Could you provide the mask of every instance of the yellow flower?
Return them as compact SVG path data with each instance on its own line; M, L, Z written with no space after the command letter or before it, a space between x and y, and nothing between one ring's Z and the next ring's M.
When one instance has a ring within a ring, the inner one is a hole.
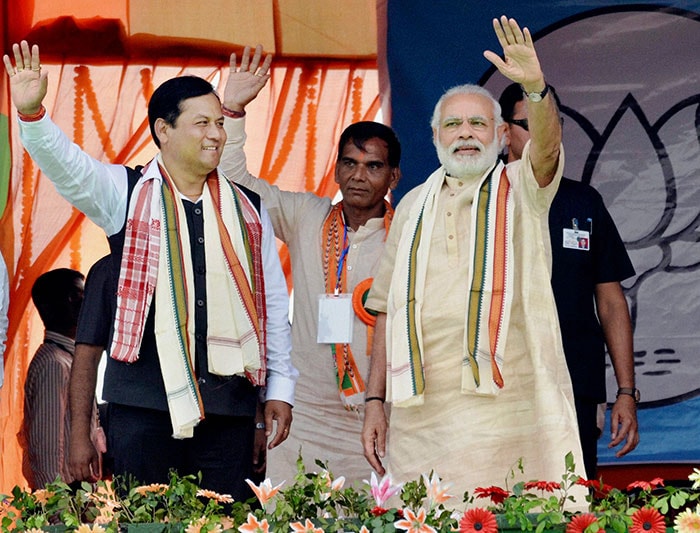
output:
M196 494L196 495L200 497L204 497L215 500L221 503L233 503L234 500L231 495L227 494L220 494L210 490L203 489L199 489Z
M690 508L677 515L674 521L674 529L679 533L700 533L700 505L698 505L694 513Z
M34 497L39 504L44 505L48 502L48 499L54 494L45 489L38 489L33 492Z

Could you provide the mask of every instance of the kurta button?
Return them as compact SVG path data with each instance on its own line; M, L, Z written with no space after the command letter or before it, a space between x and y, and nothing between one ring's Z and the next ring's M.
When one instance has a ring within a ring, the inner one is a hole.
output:
M196 381L198 381L198 384L202 385L206 383L206 380L204 378L200 378Z
M197 242L200 244L203 244L204 242L204 237L201 236L197 238Z
M452 215L452 213L451 212L447 212L446 214L448 217Z
M202 307L204 306L204 300L199 299L198 301L197 299L197 306Z
M194 213L197 215L201 215L202 211L201 208L197 207L194 209Z
M204 335L202 334L196 334L195 336L196 340L200 341L204 340Z
M451 240L455 238L454 237L453 235L449 235L448 238L449 239Z

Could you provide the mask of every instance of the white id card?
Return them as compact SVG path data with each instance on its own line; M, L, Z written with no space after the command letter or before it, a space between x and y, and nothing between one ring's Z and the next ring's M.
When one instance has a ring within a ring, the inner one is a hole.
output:
M353 326L354 312L352 306L352 295L343 293L338 295L328 294L323 294L319 295L319 304L318 327L317 342L329 344L344 343L351 343L353 335Z
M587 251L590 250L590 235L588 231L563 228L563 247L569 249L575 249Z

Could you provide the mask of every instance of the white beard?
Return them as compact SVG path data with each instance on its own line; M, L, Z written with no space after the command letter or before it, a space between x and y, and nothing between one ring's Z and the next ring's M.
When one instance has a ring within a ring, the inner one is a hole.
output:
M445 168L449 175L458 178L468 178L479 177L495 163L498 157L499 151L499 146L497 134L496 134L493 141L487 146L476 140L464 141L466 140L459 140L454 142L447 148L439 143L436 144L436 149L439 161ZM455 150L463 147L475 147L479 149L478 155L459 155L455 154Z

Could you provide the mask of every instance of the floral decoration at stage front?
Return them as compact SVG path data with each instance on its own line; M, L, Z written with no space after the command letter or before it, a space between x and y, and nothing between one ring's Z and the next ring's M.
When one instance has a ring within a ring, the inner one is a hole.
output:
M391 532L426 533L495 533L506 530L524 530L538 533L554 530L567 533L594 533L600 531L640 533L664 533L671 528L680 533L700 533L700 470L696 468L683 488L666 486L661 479L634 482L623 491L610 487L599 481L584 480L575 474L571 455L565 458L566 470L560 481L518 481L509 486L517 471L524 473L520 462L509 473L503 487L481 487L458 498L448 493L451 486L442 482L436 473L424 474L420 479L403 484L394 484L389 476L379 479L373 474L362 488L344 487L344 478L334 476L318 461L319 472L306 473L300 460L295 482L284 488L284 482L274 486L269 479L257 485L249 481L256 497L247 502L234 502L230 496L199 488L196 477L171 474L170 484L135 485L118 478L112 483L99 482L95 487L87 484L75 492L58 480L43 490L29 491L16 486L11 495L0 496L0 532L20 531L37 532L42 531L94 533L109 532L178 532L191 533L220 532L267 533L290 532L305 533L344 532L376 533ZM566 510L573 497L568 493L574 485L583 485L590 489L587 512L570 512Z

